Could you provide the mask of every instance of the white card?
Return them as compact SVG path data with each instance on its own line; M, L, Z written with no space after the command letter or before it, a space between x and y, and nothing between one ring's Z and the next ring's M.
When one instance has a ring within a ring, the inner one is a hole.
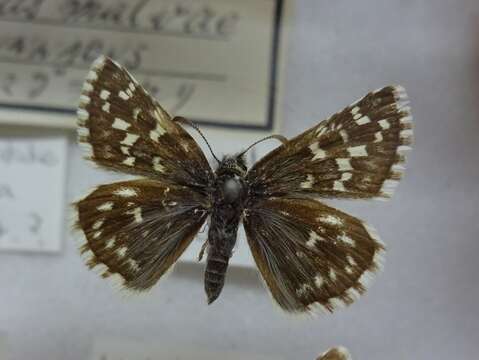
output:
M0 13L0 31L2 35L2 46L0 50L0 122L50 125L71 128L75 127L74 115L82 85L91 63L99 55L106 54L125 66L171 114L184 116L201 123L245 130L270 131L276 127L279 112L281 61L280 42L284 21L282 0L130 0L118 4L117 0L97 0L78 2L63 0L43 0L39 1L6 2Z
M60 250L62 234L66 220L64 199L65 187L65 172L67 149L67 137L41 137L37 138L5 137L0 137L0 250L17 250L47 252L55 252Z
M280 358L234 351L217 351L209 349L200 348L196 348L190 345L181 344L176 346L170 343L164 344L142 342L137 342L125 339L100 339L95 342L93 352L92 360L152 360L156 359L195 360L269 360L285 360Z

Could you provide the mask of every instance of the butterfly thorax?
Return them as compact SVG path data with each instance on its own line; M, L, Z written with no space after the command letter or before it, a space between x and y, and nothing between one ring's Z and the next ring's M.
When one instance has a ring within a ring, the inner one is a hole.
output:
M207 294L209 303L213 302L219 295L223 287L226 270L236 242L238 229L248 191L244 178L246 171L246 167L238 164L236 158L228 158L222 161L216 173L216 179L213 194L212 193L213 202L210 225L208 235L208 251L207 264L205 274L205 290Z

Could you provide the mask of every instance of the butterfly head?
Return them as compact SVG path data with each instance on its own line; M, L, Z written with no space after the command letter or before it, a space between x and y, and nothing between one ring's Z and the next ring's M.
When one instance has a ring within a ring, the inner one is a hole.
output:
M217 175L229 174L236 175L242 177L246 174L247 170L246 161L243 155L238 155L234 156L225 156L220 162L216 172Z

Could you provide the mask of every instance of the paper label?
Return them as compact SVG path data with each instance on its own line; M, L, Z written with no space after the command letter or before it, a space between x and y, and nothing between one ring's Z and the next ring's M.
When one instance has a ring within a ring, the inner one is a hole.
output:
M67 142L66 137L24 138L14 137L4 138L0 137L0 250L18 250L48 252L59 251L65 219L65 207L64 203Z
M171 113L188 117L200 123L241 129L269 131L275 127L277 116L279 47L282 1L277 0L31 0L1 0L0 8L0 122L38 124L75 128L74 115L82 85L90 65L99 54L106 54L125 66Z

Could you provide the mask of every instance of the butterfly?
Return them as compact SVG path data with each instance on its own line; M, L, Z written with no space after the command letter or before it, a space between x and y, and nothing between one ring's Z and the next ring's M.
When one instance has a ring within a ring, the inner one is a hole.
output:
M208 238L198 258L206 251L205 290L209 304L216 300L223 287L229 260L232 254L240 224L244 225L247 241L255 262L275 302L285 311L293 313L313 313L319 310L332 311L339 306L351 304L365 291L371 278L380 268L385 248L374 229L358 219L320 202L319 198L366 199L390 197L404 170L405 154L412 140L412 120L405 90L398 86L390 86L373 92L301 134L289 140L279 135L268 136L282 143L248 169L244 155L254 144L241 153L218 159L206 142L217 164L213 170L199 146L181 124L190 124L207 140L195 124L182 117L171 117L124 68L110 58L101 57L93 63L83 87L78 110L78 141L87 151L86 157L102 168L140 176L137 180L118 182L99 186L87 196L76 203L77 227L86 237L81 249L89 268L97 268L103 278L115 278L124 288L135 291L147 291L170 269L190 244L205 222L209 219Z
M317 359L318 360L351 360L352 358L349 352L345 347L340 346L338 347L332 348L320 355Z

